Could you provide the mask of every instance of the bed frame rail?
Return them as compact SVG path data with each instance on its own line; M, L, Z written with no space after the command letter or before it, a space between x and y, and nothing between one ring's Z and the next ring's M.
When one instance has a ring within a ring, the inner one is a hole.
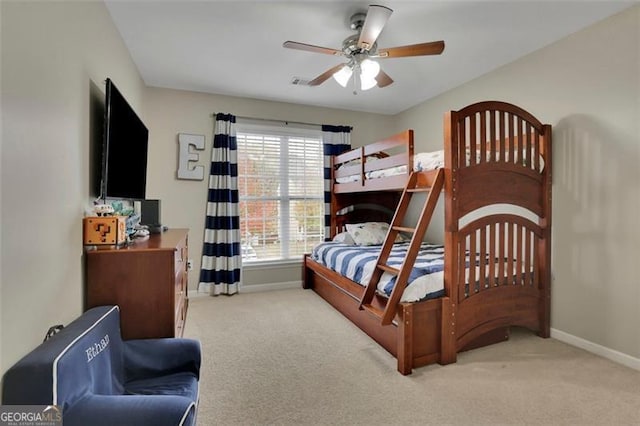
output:
M414 135L413 130L409 129L375 143L351 150L333 157L331 166L333 187L332 193L337 194L370 191L402 190L413 167L414 143ZM406 164L406 172L382 179L368 179L368 173ZM353 182L337 183L335 179L358 175L358 180Z

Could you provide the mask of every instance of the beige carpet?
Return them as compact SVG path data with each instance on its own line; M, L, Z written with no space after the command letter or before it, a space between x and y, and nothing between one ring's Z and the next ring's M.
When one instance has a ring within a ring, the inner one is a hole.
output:
M411 376L403 376L396 372L396 360L312 291L297 289L227 296L191 298L185 336L201 340L203 350L203 365L200 389L199 425L475 425L640 425L640 372L617 364L552 339L542 339L521 329L513 333L510 341L460 354L457 363L446 366L434 365L415 369Z

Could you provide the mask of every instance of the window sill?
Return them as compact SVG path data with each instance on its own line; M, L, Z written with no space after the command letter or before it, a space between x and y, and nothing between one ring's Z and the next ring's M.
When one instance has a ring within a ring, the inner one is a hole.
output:
M302 258L300 259L276 260L252 261L243 261L242 268L248 270L256 270L273 269L290 267L301 266L302 264Z

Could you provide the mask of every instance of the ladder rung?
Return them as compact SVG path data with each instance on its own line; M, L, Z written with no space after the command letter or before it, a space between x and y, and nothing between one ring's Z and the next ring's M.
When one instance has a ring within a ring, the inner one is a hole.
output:
M407 227L397 226L393 226L392 229L397 231L402 232L414 233L416 229L417 228Z
M384 311L375 307L370 304L366 304L362 305L362 307L365 311L369 312L376 316L380 318L382 318L384 314Z
M400 273L400 270L396 268L386 265L382 264L378 264L377 267L387 272L397 275Z
M408 187L407 192L427 192L431 191L432 188L430 187L418 187L414 188L409 188Z

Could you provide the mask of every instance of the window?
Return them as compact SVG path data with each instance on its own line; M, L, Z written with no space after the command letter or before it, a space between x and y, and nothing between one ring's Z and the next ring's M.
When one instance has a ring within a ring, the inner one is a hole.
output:
M324 223L324 206L323 153L321 129L297 128L285 124L279 125L250 124L238 122L236 134L238 149L238 177L241 241L243 262L255 261L299 259L315 245L323 241Z

